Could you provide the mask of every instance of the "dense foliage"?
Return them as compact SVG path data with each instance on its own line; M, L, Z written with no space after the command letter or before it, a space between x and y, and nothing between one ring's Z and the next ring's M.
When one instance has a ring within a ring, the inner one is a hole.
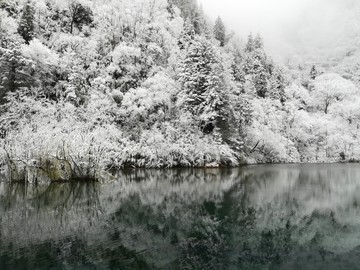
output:
M207 19L195 1L137 0L110 1L94 0L5 0L0 3L0 93L1 102L0 129L3 163L8 165L13 176L34 181L41 176L28 174L32 167L67 167L62 162L71 165L73 177L96 177L101 169L120 168L126 166L145 167L202 166L237 165L242 163L273 162L321 162L358 160L360 156L358 131L360 126L359 95L357 85L335 73L322 74L313 67L298 75L279 66L266 54L261 36L249 36L244 45L236 36L227 33L221 18L217 19L214 25ZM63 179L62 172L52 177L45 169L48 178Z

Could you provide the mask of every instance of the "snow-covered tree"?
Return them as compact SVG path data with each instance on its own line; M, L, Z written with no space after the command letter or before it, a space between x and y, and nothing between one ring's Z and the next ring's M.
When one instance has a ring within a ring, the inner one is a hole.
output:
M183 87L184 97L184 106L197 118L209 123L213 122L212 127L209 126L204 128L209 132L211 132L215 127L226 123L230 120L232 111L229 108L229 104L228 97L226 93L226 86L223 75L223 70L220 59L212 44L209 41L202 37L196 37L194 41L189 47L184 60L181 66L181 70L179 75Z
M242 71L248 78L248 82L253 85L255 89L256 95L262 98L270 97L270 98L279 100L283 103L285 100L285 93L284 91L286 83L285 76L281 68L274 63L271 58L269 58L265 52L262 37L258 34L254 40L251 33L246 44L244 51L244 56L241 62L240 66Z
M59 61L58 56L55 52L51 50L37 39L36 38L30 41L29 45L21 45L21 51L23 56L32 61L34 70L33 73L33 79L37 80L37 85L43 89L45 94L50 91L55 85L55 71L58 66Z
M214 28L213 30L215 39L216 39L220 42L220 46L223 47L225 45L226 33L225 27L223 22L222 21L222 20L219 15L217 18L215 22Z
M254 49L251 51L247 51L242 64L242 68L245 74L251 76L256 90L256 94L260 97L265 98L268 92L269 80L270 75L267 66L267 57L265 53L262 49Z
M262 98L265 98L267 94L268 90L269 83L268 80L268 75L267 71L261 63L261 61L259 59L255 58L254 61L254 69L253 78L254 84L256 91L257 95Z
M236 101L234 104L235 117L237 122L239 126L239 130L241 135L244 136L246 135L246 127L250 126L252 124L253 112L253 107L251 101L251 96L242 94L242 95L237 96Z
M315 80L318 75L318 72L315 66L316 65L313 65L310 72L310 79Z
M269 81L268 90L267 96L268 96L273 99L279 100L283 103L285 102L286 98L285 91L286 83L285 76L283 70L279 67L272 65L271 64L271 69Z
M35 19L34 14L35 16L35 11L33 7L34 3L33 4L31 0L27 0L26 4L24 6L20 20L18 27L18 32L23 38L27 44L34 38L35 34L35 28L34 23Z
M250 53L255 49L254 40L252 33L251 32L248 36L247 42L245 46L245 52Z
M29 87L35 85L34 72L34 65L32 61L28 59L23 56L19 47L15 47L11 49L6 49L0 48L0 68L2 72L0 74L0 98L2 99L8 91L13 92L23 87Z
M195 30L193 26L193 25L189 19L186 19L183 30L179 38L179 42L178 42L180 49L185 49L191 42L194 39L195 35Z
M253 41L253 45L254 49L264 49L264 43L262 38L260 34L258 33L254 39Z
M322 111L328 115L330 107L334 104L345 99L351 98L355 94L359 92L353 83L347 80L336 74L324 74L316 78L314 82L314 88L311 92L312 101L312 105Z
M18 33L18 25L15 19L9 16L7 12L3 10L0 9L0 47L5 48L10 48L14 42L22 42L21 38Z

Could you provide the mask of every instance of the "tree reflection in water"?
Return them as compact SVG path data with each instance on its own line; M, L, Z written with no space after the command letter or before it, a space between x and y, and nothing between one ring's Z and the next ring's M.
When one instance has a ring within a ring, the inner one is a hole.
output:
M116 176L117 180L106 184L73 182L69 183L54 183L48 186L40 186L0 183L0 269L199 269L341 269L347 267L358 269L357 259L360 249L359 203L360 191L360 165L288 165L256 166L237 169L207 169L135 170L123 171Z

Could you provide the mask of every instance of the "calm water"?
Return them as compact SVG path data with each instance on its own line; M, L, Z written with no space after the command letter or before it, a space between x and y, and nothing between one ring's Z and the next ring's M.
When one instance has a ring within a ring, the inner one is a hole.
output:
M34 186L0 183L0 269L219 269L360 269L360 164L340 164L336 165L283 165L257 166L239 169L179 170L144 170L121 173L116 181L107 184L83 183L55 184L44 186Z

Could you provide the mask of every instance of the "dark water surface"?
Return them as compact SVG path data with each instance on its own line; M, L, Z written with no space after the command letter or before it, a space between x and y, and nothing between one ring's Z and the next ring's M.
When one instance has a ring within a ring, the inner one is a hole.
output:
M116 181L104 184L94 183L60 183L43 186L0 183L0 269L199 269L360 269L360 164L338 164L334 165L282 165L260 166L232 169L215 169L143 170L121 173Z

